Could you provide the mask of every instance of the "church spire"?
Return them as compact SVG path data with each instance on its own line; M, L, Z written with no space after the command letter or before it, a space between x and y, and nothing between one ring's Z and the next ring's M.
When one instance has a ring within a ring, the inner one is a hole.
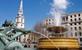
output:
M20 4L19 8L22 9L23 9L23 2L24 1L20 0Z
M20 3L19 4L18 13L16 19L16 24L17 28L24 28L24 22L23 9L23 0L19 0Z
M18 12L19 15L23 15L23 0L19 0L20 2Z

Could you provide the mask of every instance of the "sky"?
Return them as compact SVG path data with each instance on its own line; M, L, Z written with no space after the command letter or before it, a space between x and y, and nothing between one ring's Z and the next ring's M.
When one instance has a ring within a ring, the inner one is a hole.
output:
M47 17L51 15L50 14L51 5L53 1L54 0L23 0L23 6L24 12L25 24L25 28L28 29L34 29L32 28L36 25L35 24L43 20ZM17 0L0 0L0 27L2 23L3 24L6 19L8 20L12 20L15 24L15 19L17 15L18 8L19 4L19 1ZM78 12L82 12L82 0L67 0L69 3L68 7L65 9L65 12L68 13ZM62 1L63 0L61 0L61 1Z

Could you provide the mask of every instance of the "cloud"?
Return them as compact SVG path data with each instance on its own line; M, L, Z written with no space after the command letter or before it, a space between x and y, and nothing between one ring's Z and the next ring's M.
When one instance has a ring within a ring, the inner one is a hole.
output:
M54 6L60 9L66 9L68 5L69 4L67 0L53 0L53 6Z
M64 14L66 9L67 9L69 2L66 0L53 0L53 3L52 1L50 12L51 16L55 18L56 23L57 27L59 25L61 25L61 20L62 14Z

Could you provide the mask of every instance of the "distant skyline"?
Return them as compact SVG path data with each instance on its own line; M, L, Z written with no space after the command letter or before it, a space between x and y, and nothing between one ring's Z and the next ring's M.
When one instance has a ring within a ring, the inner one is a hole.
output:
M28 29L32 29L36 23L41 21L45 19L46 17L50 16L49 12L51 8L51 6L52 0L23 0L24 16L25 20L25 28ZM18 0L0 0L0 27L2 23L7 19L8 20L12 20L15 24L15 19L17 15L18 10L19 2ZM67 13L78 12L82 12L82 0L66 0L69 1L69 5L67 9L66 10Z

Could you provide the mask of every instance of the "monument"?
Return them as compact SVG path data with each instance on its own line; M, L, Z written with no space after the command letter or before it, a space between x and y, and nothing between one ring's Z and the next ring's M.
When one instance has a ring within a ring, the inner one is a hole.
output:
M17 26L13 26L15 25L11 22L6 20L5 22L0 29L0 50L23 50L24 49L22 45L23 44L21 44L15 40L16 38L24 34L26 34L30 32L23 29L19 29L15 27Z

